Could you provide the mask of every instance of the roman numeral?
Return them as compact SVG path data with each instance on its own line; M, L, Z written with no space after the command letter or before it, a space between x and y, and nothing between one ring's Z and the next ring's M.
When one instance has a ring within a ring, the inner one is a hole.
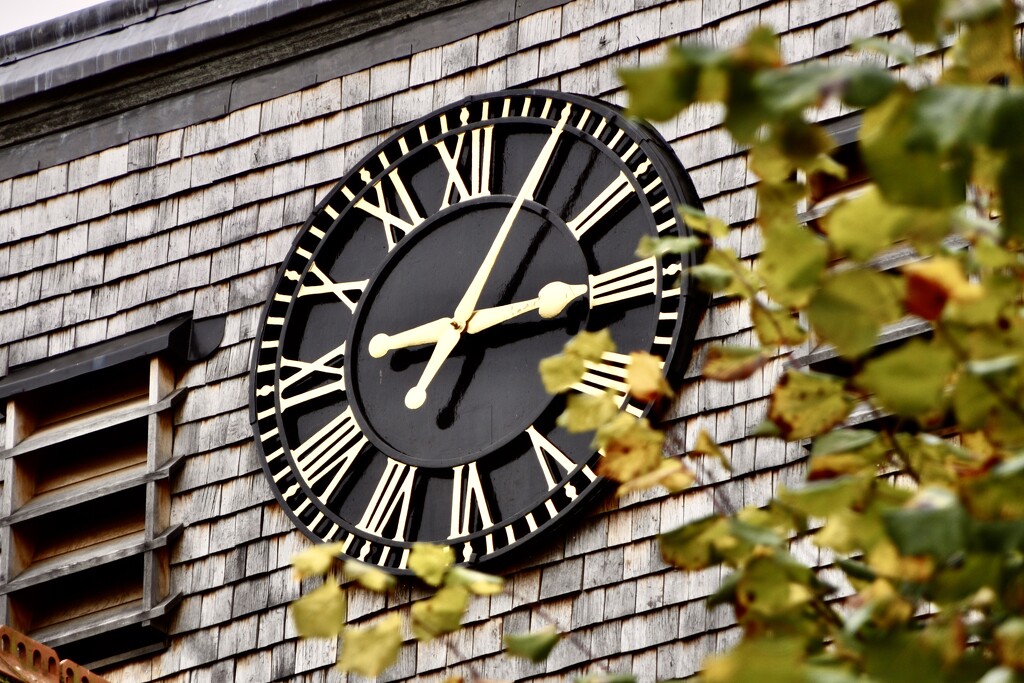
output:
M475 129L470 132L469 185L468 188L458 168L458 163L461 158L466 131L455 134L455 152L449 152L446 139L434 144L449 174L442 198L441 209L451 205L453 190L457 192L460 201L475 197L489 195L490 173L493 144L493 125ZM461 122L464 127L469 119L468 107L461 110ZM447 118L441 117L442 131L447 132ZM484 115L486 119L486 102Z
M324 273L314 262L310 268L309 275L317 280L319 284L301 284L297 296L301 297L329 293L333 294L353 312L363 291L368 284L368 280L336 283ZM298 281L299 275L294 271L288 270L285 274L289 279ZM359 293L353 297L354 291Z
M616 179L607 187L586 207L576 216L567 222L567 226L578 241L581 237L604 217L618 206L628 197L634 194L634 189L626 174L623 170Z
M598 306L640 297L657 294L659 286L659 265L656 257L651 257L601 274L588 276L590 289L590 304L592 308Z
M454 467L454 476L452 494L451 523L449 539L465 536L473 532L491 527L493 523L486 500L481 479L475 461L467 465L459 465ZM472 523L474 510L478 514L481 524L480 529L476 529Z
M385 178L378 182L372 187L376 198L376 204L367 200L368 192L353 205L382 222L389 252L410 230L423 221L397 170L393 169L384 177L389 181L411 221L407 221L391 212L388 208L383 185ZM371 178L369 172L364 169L360 173L361 179L367 184ZM347 187L343 187L342 192L351 201L355 196ZM382 162L386 167L390 162L382 155Z
M294 360L282 357L280 363L283 373L285 368L293 368L298 370L286 378L282 377L279 381L280 400L281 410L284 411L293 406L298 405L335 391L342 392L346 391L344 367L335 367L342 364L344 360L346 343L344 341L341 345L329 351L312 362ZM335 378L327 384L302 392L290 397L285 396L286 391L297 383L311 376L314 372L329 375Z
M554 460L558 467L567 474L575 470L576 464L571 460L531 425L526 431L531 441L537 459L545 478L549 492L554 492L562 476L555 478L548 459ZM549 514L553 518L558 515L558 510L553 501L550 497L544 502ZM563 487L570 500L575 499L578 495L575 487L569 482ZM585 474L593 480L594 476L589 467L584 465L583 470Z
M349 407L308 439L292 453L299 475L311 488L330 474L334 475L319 496L324 503L328 503L355 460L368 442L355 421L351 407ZM284 493L287 499L299 491L299 485L295 484ZM289 471L286 469L274 477L276 481L281 478Z
M412 496L416 467L388 458L385 470L357 527L371 534L382 537L392 521L397 516L397 524L393 540L403 541L407 525Z
M607 352L602 355L602 362L584 361L585 371L580 381L571 387L582 393L598 396L606 392L610 393L620 407L624 404L627 411L639 417L643 411L635 406L627 404L629 388L625 381L627 374L627 368L630 359L628 355L611 352Z
M550 458L566 473L572 472L577 465L571 460L531 425L526 431L531 441L536 456L545 478L549 491L554 490L561 478L560 476L556 479L553 475L548 458Z

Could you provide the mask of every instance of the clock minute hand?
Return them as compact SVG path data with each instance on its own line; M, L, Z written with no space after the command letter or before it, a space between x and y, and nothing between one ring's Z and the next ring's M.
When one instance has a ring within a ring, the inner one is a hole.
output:
M468 322L466 332L470 334L475 334L531 311L538 310L542 318L552 318L560 314L569 303L589 290L588 285L571 285L561 282L552 282L542 288L536 298L529 300L491 308L478 310L473 313Z
M571 104L566 103L560 118L541 151L512 205L482 263L453 314L455 325L451 333L446 332L437 343L420 380L406 395L405 404L409 409L416 409L422 406L426 399L426 390L443 363L454 348L477 304L487 280L522 205L527 199L531 199L562 131L571 113Z
M515 199L482 263L454 312L453 318L461 324L465 324L473 313L487 280L522 205L528 199L532 200L537 186L557 143L571 112L571 105L567 103L563 109L559 120L534 163L523 185Z

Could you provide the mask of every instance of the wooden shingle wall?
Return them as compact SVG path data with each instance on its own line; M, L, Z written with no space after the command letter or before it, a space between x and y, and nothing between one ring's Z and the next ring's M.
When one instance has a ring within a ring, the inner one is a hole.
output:
M336 643L297 640L285 608L305 588L293 580L288 560L307 544L273 499L257 461L248 419L248 370L258 317L276 271L300 225L336 180L396 127L469 94L522 85L583 93L626 104L615 71L660 59L666 37L733 46L758 23L777 30L787 62L843 53L853 39L897 30L893 7L870 0L577 0L438 47L353 73L204 122L152 136L0 182L0 375L14 366L122 335L181 312L228 316L222 347L208 360L191 367L178 383L190 389L175 418L174 452L187 458L174 484L171 522L186 525L172 556L172 582L185 596L173 619L167 652L101 673L114 682L336 681ZM717 510L766 501L776 485L800 479L801 447L743 436L765 416L768 392L785 359L778 358L744 383L725 385L696 379L706 343L750 344L752 335L743 304L715 302L700 328L697 355L665 420L671 425L669 449L680 454L705 427L733 459L732 475L704 462L701 485L677 498L654 493L606 500L510 573L504 595L474 599L465 630L426 645L409 640L388 680L460 674L496 679L565 680L583 671L634 671L642 681L690 675L705 655L735 639L728 610L708 611L702 600L720 585L719 570L688 574L671 571L660 561L655 534ZM737 227L727 241L744 257L758 252L760 240L751 224L756 202L745 156L718 126L718 110L703 106L659 127L690 172L708 210ZM543 665L510 660L500 655L502 634L524 632L551 623L572 633ZM404 610L420 592L405 586L387 597L353 592L349 619L365 623L389 608ZM813 559L817 549L804 543L799 552ZM824 119L843 113L836 109L817 112Z

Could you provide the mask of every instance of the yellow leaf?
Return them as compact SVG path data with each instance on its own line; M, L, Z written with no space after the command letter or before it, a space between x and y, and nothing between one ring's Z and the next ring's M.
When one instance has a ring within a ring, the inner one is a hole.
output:
M789 440L798 440L822 434L844 420L853 408L853 401L844 391L842 383L831 376L814 373L788 371L777 383L771 397L768 416L779 428L783 437Z
M976 302L983 297L984 291L981 287L968 281L958 260L950 257L937 256L926 260L904 266L902 270L907 284L906 305L909 312L930 320L936 320L941 314L947 302L951 301L961 304Z
M662 396L672 396L672 391L663 374L660 358L649 353L643 352L632 352L629 357L626 380L630 395L643 402L650 402Z
M695 444L693 448L693 452L711 456L717 459L726 470L731 472L731 465L726 456L717 443L704 428L699 434Z
M702 374L707 378L725 382L738 381L749 377L760 368L766 364L768 357L761 349L729 346L710 346L708 350Z
M416 543L410 553L408 564L409 569L418 577L426 583L433 586L439 586L442 582L448 569L454 564L455 558L454 552L449 546L439 546L426 543Z
M385 592L394 586L396 582L394 577L374 567L358 561L350 561L345 564L344 571L344 575L356 581L363 587L376 592Z
M600 475L621 483L629 481L658 468L662 459L664 435L660 432L651 428L647 420L635 418L625 413L620 413L612 423L604 426L598 431L597 439L604 444L604 455L598 463L597 470Z
M616 351L616 347L607 328L596 332L581 331L565 345L565 353L574 355L584 360L599 361L604 353Z
M460 627L462 618L468 605L469 593L465 587L459 586L447 586L440 589L432 598L415 603L412 608L413 630L414 635L418 640L427 641L437 636L455 631Z
M345 616L345 596L335 580L329 579L320 587L292 603L291 608L292 617L297 631L301 637L334 637L340 634L344 628Z
M492 595L501 593L504 587L504 578L459 566L455 566L449 570L446 580L446 586L463 586L475 595Z
M346 672L359 674L368 678L376 677L396 661L401 643L401 622L398 615L392 613L373 626L364 628L350 627L345 628L341 654L338 663L339 669Z
M291 560L296 578L300 580L308 577L325 575L330 570L337 560L337 555L343 552L343 543L332 543L315 545L293 556Z
M581 379L585 371L583 360L574 354L559 354L541 360L539 367L542 380L546 391L550 394L559 394L568 390Z
M695 480L695 475L677 459L670 459L666 458L661 461L657 469L623 483L617 490L616 495L621 497L633 492L645 490L661 485L671 493L677 493L691 486Z
M573 433L578 433L595 430L614 419L619 410L613 397L606 392L596 396L588 394L573 394L568 397L565 410L557 419L557 425Z

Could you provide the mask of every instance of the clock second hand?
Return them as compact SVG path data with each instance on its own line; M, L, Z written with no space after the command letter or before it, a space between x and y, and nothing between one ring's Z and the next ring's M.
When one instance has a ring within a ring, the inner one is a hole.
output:
M427 388L442 364L454 348L477 304L487 280L522 205L528 199L533 199L533 195L571 112L571 104L566 103L559 120L534 163L523 185L515 199L482 263L453 314L453 336L446 332L438 341L418 383L407 392L405 403L408 408L413 409L421 407L425 401Z
M571 285L556 281L542 287L537 298L500 306L477 310L470 317L465 330L466 334L475 334L537 309L541 318L550 319L560 314L569 303L589 291L588 285ZM419 326L391 335L380 333L371 338L368 346L371 357L381 358L390 351L413 346L437 343L445 332L454 328L454 318L440 318Z

